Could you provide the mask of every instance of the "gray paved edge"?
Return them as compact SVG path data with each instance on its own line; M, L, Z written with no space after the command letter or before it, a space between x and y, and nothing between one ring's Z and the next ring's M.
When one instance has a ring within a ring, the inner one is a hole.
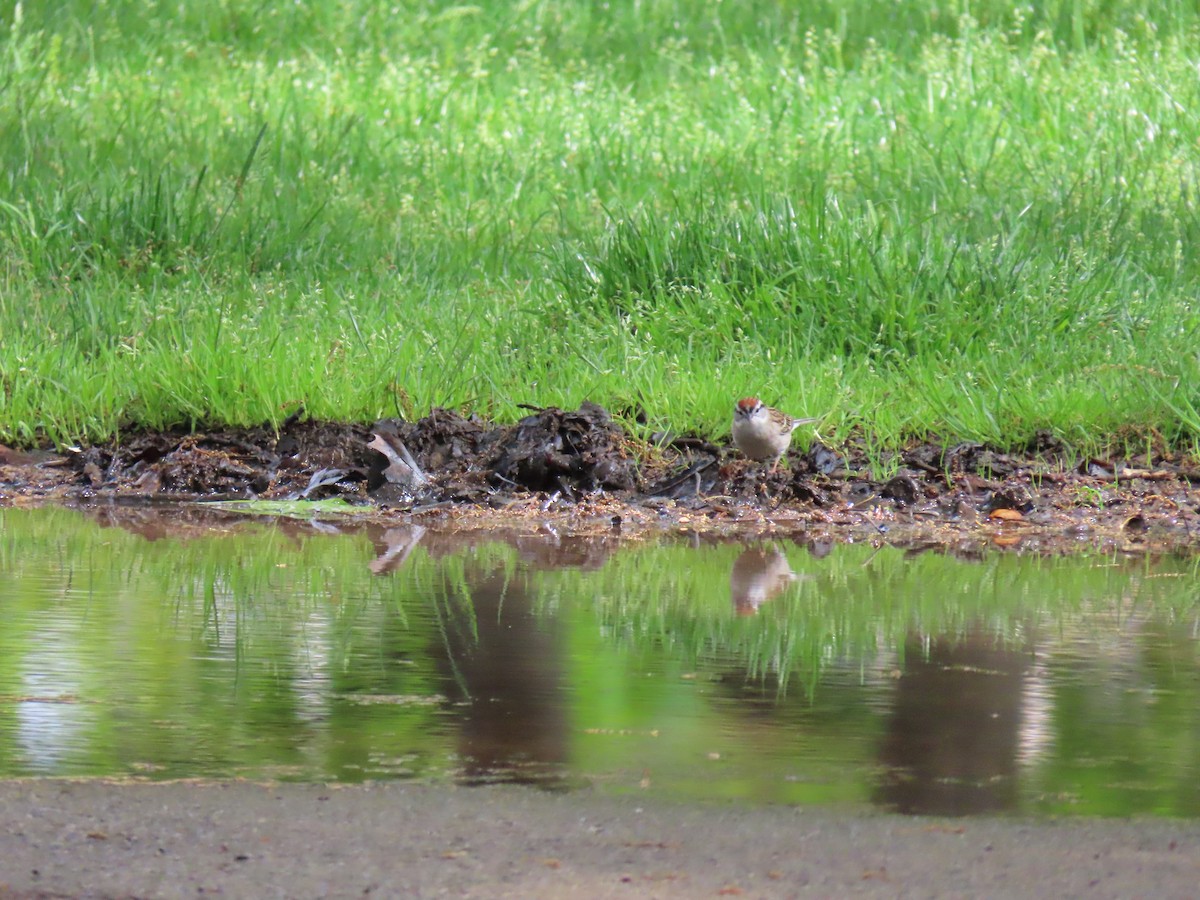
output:
M687 804L640 797L605 797L586 791L555 795L516 787L453 788L395 783L355 786L226 783L117 784L94 781L0 781L0 898L69 897L277 897L664 898L719 897L1116 897L1191 898L1200 893L1200 822L1169 820L918 819L823 809Z

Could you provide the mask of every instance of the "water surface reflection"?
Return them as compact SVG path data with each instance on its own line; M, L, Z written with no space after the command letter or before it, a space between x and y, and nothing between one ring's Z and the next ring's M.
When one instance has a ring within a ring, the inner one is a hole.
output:
M883 775L875 797L878 802L901 813L955 815L1013 810L1018 806L1018 749L1023 710L1022 678L1031 659L1031 647L1004 641L977 624L960 636L928 639L914 633L905 640L903 676L898 679L880 751Z
M203 510L0 510L0 775L242 776L311 779L414 778L472 783L498 781L788 803L868 802L905 813L963 814L1006 811L1200 814L1200 673L1193 560L1119 557L1060 560L986 554L969 562L943 554L792 539L746 544L704 536L631 545L523 532L446 534L424 528L249 520Z

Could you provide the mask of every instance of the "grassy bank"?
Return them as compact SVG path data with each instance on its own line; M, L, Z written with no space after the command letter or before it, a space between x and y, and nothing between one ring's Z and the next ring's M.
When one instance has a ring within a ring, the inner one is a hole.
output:
M104 440L121 427L279 422L301 403L315 417L362 420L452 405L511 419L520 403L571 405L590 398L651 425L727 434L731 400L754 392L798 415L829 414L821 434L833 440L859 427L879 446L929 434L1019 445L1044 428L1082 446L1162 442L1194 450L1200 433L1200 227L1196 162L1200 137L1200 16L1193 4L1079 0L1030 6L866 0L806 4L689 2L413 4L157 4L79 1L0 8L0 442Z

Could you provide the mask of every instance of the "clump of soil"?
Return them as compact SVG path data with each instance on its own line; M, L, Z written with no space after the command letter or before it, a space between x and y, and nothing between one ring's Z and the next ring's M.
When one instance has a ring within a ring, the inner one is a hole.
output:
M369 426L290 419L280 428L128 434L109 446L95 446L63 456L0 449L0 504L36 501L202 501L240 499L298 500L340 497L387 515L439 512L473 516L484 510L569 516L693 528L822 529L848 536L922 533L931 541L951 540L967 532L987 532L993 544L1030 546L1031 533L1071 543L1100 533L1123 545L1162 546L1200 543L1200 469L1190 461L1161 456L1111 460L1080 458L1046 434L1022 453L1007 453L975 443L916 445L883 458L888 477L876 477L863 451L852 444L833 448L816 441L774 472L745 460L731 448L693 437L666 439L656 447L632 439L602 407L586 402L578 410L538 409L514 425L502 425L438 408L416 422L386 419Z
M48 454L21 454L4 448L0 463L0 495L49 493L65 499L136 498L183 501L246 499L286 500L342 497L388 507L422 505L447 501L471 503L514 492L551 492L572 500L598 490L633 495L639 490L639 464L630 439L602 407L587 402L576 411L544 408L508 427L438 408L419 421L383 420L371 426L290 420L277 432L269 428L129 434L111 446L94 446L61 458ZM392 448L406 448L420 471L420 478L391 478L389 455L379 451L378 435Z

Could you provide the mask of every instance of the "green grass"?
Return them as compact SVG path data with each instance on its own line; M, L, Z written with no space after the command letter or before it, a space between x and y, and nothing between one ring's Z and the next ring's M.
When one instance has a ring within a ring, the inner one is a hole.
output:
M753 392L797 415L828 414L821 435L836 440L856 429L879 448L930 435L1019 446L1045 428L1081 447L1166 445L1194 451L1200 438L1200 222L1195 158L1200 138L1200 14L1191 3L1091 0L1038 4L926 2L688 3L408 3L389 12L374 4L73 2L0 5L0 442L105 441L122 428L278 423L302 403L314 417L363 420L451 405L511 419L521 403L573 405L590 398L649 425L727 434L731 400Z

